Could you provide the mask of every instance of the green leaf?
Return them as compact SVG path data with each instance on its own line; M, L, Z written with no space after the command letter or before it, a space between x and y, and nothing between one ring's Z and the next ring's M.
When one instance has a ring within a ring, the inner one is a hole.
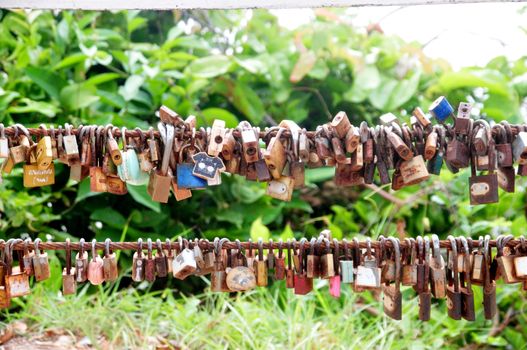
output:
M467 87L474 88L480 87L487 88L490 93L505 95L509 95L511 90L508 84L508 79L503 74L496 70L480 68L473 68L469 69L464 69L458 72L449 72L441 76L438 83L439 87L442 91L451 91Z
M256 242L261 238L263 241L267 241L269 239L271 235L269 230L262 222L261 216L260 218L259 216L251 225L250 232L250 236L252 240Z
M26 75L39 86L45 91L53 98L57 100L59 99L60 90L66 85L66 83L59 74L56 73L47 69L36 67L27 67L25 70Z
M122 97L127 101L129 101L135 98L135 97L138 93L142 85L144 84L145 78L141 76L137 75L131 75L126 81L124 85L119 88L119 92Z
M381 78L378 69L373 65L368 65L356 73L351 89L344 93L343 98L347 101L357 103L364 101L368 96L370 92L378 87L381 81Z
M280 237L283 241L287 241L287 239L291 239L294 238L294 233L289 224L288 223L282 232L280 236Z
M333 178L335 173L335 168L333 167L322 167L320 168L306 169L305 173L305 177L306 183L316 183L325 181L329 180Z
M265 113L263 104L260 98L253 89L246 85L240 82L237 82L233 92L233 103L239 111L240 110L252 123L257 124L261 122L263 118Z
M19 104L9 107L7 110L8 113L16 114L21 113L39 113L51 118L55 116L60 110L60 109L53 105L49 103L36 101L31 100L27 98L23 98L18 101Z
M381 76L381 84L370 94L369 99L373 106L383 111L392 111L407 102L416 92L419 84L419 80L421 75L419 71L413 73L409 79L399 80L386 76Z
M92 77L85 81L84 84L89 85L97 85L112 81L121 77L119 74L115 73L102 73L104 74L99 74Z
M104 223L113 228L122 229L126 222L125 218L118 212L110 207L106 207L97 209L90 214L90 219L96 221L100 221Z
M147 185L141 186L132 186L128 185L127 187L130 194L135 201L156 212L159 213L161 212L160 203L152 201L150 196L147 191Z
M226 128L236 128L239 122L236 116L230 112L224 109L220 108L215 108L213 107L202 110L202 114L206 121L208 125L212 125L215 119L220 119L226 122Z
M188 68L188 72L192 75L199 78L212 78L227 73L232 65L231 60L227 56L221 55L216 55L200 58L195 60L190 64Z
M60 93L60 101L63 106L68 110L77 110L86 107L99 100L99 98L96 94L96 90L95 86L91 85L81 84L73 84L63 88Z
M53 70L58 70L69 67L73 65L75 65L85 61L88 57L84 54L80 53L76 53L66 57L53 67Z

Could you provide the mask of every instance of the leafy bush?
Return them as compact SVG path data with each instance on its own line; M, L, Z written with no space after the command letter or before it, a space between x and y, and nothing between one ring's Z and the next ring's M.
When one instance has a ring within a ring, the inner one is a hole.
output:
M454 72L445 61L426 58L419 45L383 33L374 25L369 29L353 26L351 17L339 10L315 10L316 18L308 25L292 30L280 27L275 17L267 11L80 12L62 11L0 12L0 119L6 126L16 122L36 127L41 123L103 124L147 128L156 122L155 112L163 103L184 116L195 114L200 126L210 125L214 118L224 119L231 128L243 119L262 127L289 118L309 129L325 122L340 110L345 110L356 125L364 119L373 124L384 112L394 112L408 123L410 111L416 106L427 107L437 95L446 94L453 105L467 100L475 104L478 117L519 122L527 90L527 61L525 57L513 62L499 56L483 67L470 67ZM182 235L187 237L284 238L316 235L321 228L330 228L337 239L354 235L403 234L415 235L425 233L479 235L505 233L521 234L526 226L524 184L521 180L514 195L502 193L500 204L474 207L468 205L468 172L452 175L447 172L423 185L407 188L394 194L390 202L373 190L361 188L338 189L330 180L334 170L324 168L307 171L308 188L297 191L291 203L278 202L264 195L264 185L225 175L223 185L194 193L191 200L160 205L151 201L144 187L129 187L129 194L124 199L113 195L90 193L87 180L77 184L68 181L69 170L58 163L56 185L47 188L28 190L23 188L20 168L5 178L0 190L0 230L5 238L26 234L59 240L71 237L91 239L134 240L140 237L164 238ZM443 319L433 323L434 327L448 327L457 344L467 341L488 341L477 328L464 328ZM511 326L495 344L518 342L525 321L516 319L517 333ZM522 306L518 293L511 296L501 293L499 297L503 310L510 306L517 309ZM48 285L52 290L60 288L58 275ZM129 258L119 260L123 268L131 263ZM180 288L203 288L186 283ZM465 330L470 334L467 339L461 334Z

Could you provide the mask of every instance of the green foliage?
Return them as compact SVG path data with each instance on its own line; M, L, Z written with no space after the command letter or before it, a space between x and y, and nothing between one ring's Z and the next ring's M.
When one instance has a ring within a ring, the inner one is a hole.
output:
M145 128L156 123L155 112L163 103L184 116L196 114L199 126L209 126L215 118L224 119L231 128L243 119L263 127L290 118L310 130L343 109L356 125L361 121L376 122L379 115L391 111L407 122L414 106L426 107L438 96L445 93L453 105L467 100L475 103L477 117L519 121L527 90L527 58L511 61L499 56L483 67L470 67L454 72L445 61L426 58L418 44L353 25L353 19L340 10L316 11L316 18L307 25L291 31L279 26L275 17L267 11L80 12L64 11L0 12L0 121L7 125L17 122L36 127L41 123L104 124ZM291 203L278 202L264 195L264 185L248 182L236 176L224 176L222 186L194 192L191 200L160 205L151 201L144 187L130 187L126 197L89 192L89 182L71 183L67 167L56 164L56 185L41 189L23 189L20 169L5 177L0 192L0 230L4 237L50 235L56 241L67 237L124 240L143 238L206 237L224 236L231 239L286 238L316 235L322 228L330 228L336 238L361 234L374 236L396 234L398 222L406 222L406 235L429 233L478 235L503 233L522 234L525 226L525 183L521 180L514 195L501 192L500 204L474 207L468 206L468 171L453 175L444 170L439 178L391 194L404 205L387 200L372 189L336 188L332 182L333 168L310 169L306 171L307 188L296 191ZM167 333L174 332L186 345L211 347L228 342L235 348L264 347L277 341L302 348L371 346L380 343L387 347L452 348L472 342L500 346L525 342L525 337L512 326L498 336L488 338L488 324L477 323L473 326L447 321L443 312L435 314L430 325L415 325L415 303L407 303L404 322L392 323L381 317L368 316L354 304L360 297L348 295L341 301L330 300L324 290L306 298L295 299L285 294L258 292L232 300L222 297L189 298L179 305L167 291L162 298L144 298L150 305L138 308L136 291L81 297L57 306L40 292L24 308L26 315L42 322L76 324L63 316L74 315L92 304L106 308L108 319L85 312L87 324L94 337L101 331L111 338L125 327L107 321L117 315L130 324L138 324L142 334L151 334L165 308L173 311ZM508 296L506 291L499 294L501 308L520 308L518 292ZM187 291L202 289L202 284L185 283L178 287ZM524 329L525 319L514 318L515 328ZM48 285L56 290L60 281L58 275ZM204 336L195 340L184 336L196 332ZM338 342L351 334L361 334L345 343ZM278 304L282 307L275 313L264 312ZM130 264L130 258L119 260L124 269ZM256 297L263 303L248 303ZM133 334L124 342L135 342ZM270 320L261 322L263 312Z

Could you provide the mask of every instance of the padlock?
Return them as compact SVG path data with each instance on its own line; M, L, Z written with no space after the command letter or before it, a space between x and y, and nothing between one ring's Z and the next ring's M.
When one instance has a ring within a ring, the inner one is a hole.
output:
M129 146L126 139L126 129L127 128L123 127L121 132L123 143L123 148L121 151L121 157L122 161L120 165L117 166L117 172L119 177L122 181L135 186L140 186L148 183L149 177L148 173L142 171L137 153L133 146Z
M158 165L155 170L151 172L150 179L148 185L148 192L153 201L164 203L167 203L170 193L172 178L171 174L169 174L169 167L170 155L174 142L174 128L171 124L164 125L160 123L158 127L160 133L164 144L163 157L162 156L161 166Z
M78 142L76 136L71 134L72 126L66 123L65 128L66 135L62 138L64 153L67 164L71 166L80 163L80 155L78 146Z
M428 281L426 278L428 272L426 270L427 266L424 259L425 257L425 243L422 236L417 236L416 241L417 245L417 249L416 274L417 274L416 285L413 286L413 288L417 293L421 293L425 291Z
M383 299L383 305L384 313L391 318L397 320L401 320L402 316L402 295L400 291L400 274L401 270L400 266L401 260L401 256L399 244L398 240L392 237L387 238L392 244L392 248L394 252L395 266L395 283L391 286L388 281L383 287L384 298Z
M286 284L286 288L294 288L295 272L293 268L293 260L291 252L292 249L294 249L292 242L288 238L287 245L287 267L285 272Z
M360 172L353 171L351 164L343 164L337 163L335 167L335 175L334 180L336 185L346 187L344 186L349 186L360 185L364 183L364 179Z
M189 249L188 242L185 243L185 247L183 247L183 241L180 236L178 241L180 252L176 256L174 260L172 269L174 278L175 277L182 280L191 275L196 271L197 265L193 250Z
M36 157L37 167L42 170L47 169L50 165L52 163L53 157L52 151L51 140L50 136L45 136L41 137L37 144L36 153Z
M415 261L416 257L416 252L417 250L415 244L415 240L412 238L406 238L405 241L406 244L405 249L404 260L405 262L402 268L402 284L406 286L415 286L417 283L417 266Z
M194 166L192 170L192 174L202 179L209 180L213 179L217 174L225 170L225 167L222 160L216 156L210 156L204 152L200 152L193 155L192 158L194 161Z
M320 264L320 256L317 255L315 249L317 246L317 240L313 237L310 242L310 248L309 253L307 257L306 268L306 274L308 278L316 278L320 277L320 271L321 273Z
M387 113L380 116L379 119L382 125L387 126L389 126L393 124L396 124L398 121L397 117L392 113Z
M473 137L472 143L472 147L476 156L483 156L488 154L489 134L486 130L491 128L484 120L478 120L474 125L474 130L476 130Z
M97 252L96 247L96 241L94 238L92 241L92 258L88 265L87 273L88 281L93 285L101 285L104 281L104 265L103 261Z
M483 297L483 301L484 313L485 319L489 320L494 318L496 314L497 310L496 299L496 286L495 281L491 279L490 266L492 259L492 254L489 246L490 236L486 235L484 239L483 253L484 259L484 274Z
M325 279L329 279L335 275L334 255L332 253L330 245L330 241L326 238L324 239L325 247L325 252L320 258L320 278Z
M344 247L344 259L340 260L340 274L342 278L342 283L353 283L354 277L354 268L352 259L350 253L347 240L343 239Z
M254 263L254 269L256 276L256 285L259 286L267 286L268 284L268 267L266 261L264 260L263 247L263 243L261 239L259 239L258 244L258 258Z
M252 269L245 266L237 266L229 270L227 274L226 280L226 284L229 290L238 292L250 290L255 288L256 284L256 279L255 274Z
M355 151L359 145L363 146L362 145L360 138L360 134L359 130L360 129L353 126L352 125L346 134L344 142L346 152L351 153L355 152Z
M458 111L454 121L454 129L456 134L463 135L467 135L469 134L471 118L470 120L470 114L472 107L469 103L465 102L461 102L458 107Z
M274 198L279 199L283 201L289 201L291 200L294 187L294 181L292 177L287 176L283 176L278 179L275 179L269 182L266 189L266 194Z
M429 112L436 118L438 122L442 123L446 121L446 120L449 116L453 115L453 111L454 111L452 107L444 96L441 96L435 100L429 108Z
M449 265L447 276L448 284L446 288L448 315L451 318L457 320L461 319L462 315L463 302L462 301L462 296L460 292L459 280L458 267L458 263L452 264L452 270ZM450 250L448 250L448 254L457 257L457 245L456 241L453 236L448 236L448 240L450 241Z
M118 267L116 255L110 248L111 241L108 237L105 241L105 246L104 255L102 260L103 262L103 274L105 282L112 282L117 280L118 276Z
M34 274L33 261L34 252L30 252L29 249L29 243L30 245L32 239L28 238L24 241L24 247L22 261L23 261L24 271L28 276L33 276Z
M515 191L515 171L514 167L510 166L512 167L502 167L498 168L497 173L497 178L498 186L505 191L509 193L514 193Z
M386 239L383 235L379 235L379 240L381 268L381 283L389 283L395 281L396 275L396 263L393 251L389 251L386 247Z
M440 250L439 239L437 235L433 234L432 237L432 254L429 265L430 265L431 285L431 289L432 293L435 298L441 299L446 297L446 291L445 287L446 283L446 276L445 263L442 255Z
M485 276L484 277L485 269L485 257L483 253L483 238L481 235L479 238L478 250L473 252L471 259L471 271L469 272L471 281L474 284L479 285L483 285Z
M37 282L43 281L47 279L51 276L49 264L48 257L47 253L39 251L39 245L41 241L40 238L37 238L34 243L34 249L35 255L33 258L33 263L35 278Z
M471 283L470 272L472 270L470 261L471 253L468 244L467 239L462 236L458 238L461 242L463 248L464 264L465 271L461 275L461 280L460 291L462 298L462 316L465 320L470 321L474 321L475 319L474 296Z
M323 160L325 160L332 157L331 156L330 143L327 137L328 136L323 136L319 133L315 138L315 146L317 155Z
M85 241L82 237L79 242L80 247L79 251L76 255L75 262L75 281L81 283L87 281L88 258L88 254L84 248Z
M131 277L134 282L142 282L145 278L145 259L143 253L143 242L140 237L138 240L138 247L136 251L133 256L132 262L132 266Z
M106 136L107 134L106 144L106 148L108 151L110 155L112 162L117 166L121 165L122 163L122 155L117 141L114 136L114 131L119 130L116 128L111 127L113 126L109 126L105 129L107 129Z
M343 147L342 146L342 142L339 138L335 137L332 137L331 142L333 153L334 159L335 159L337 163L345 163L347 162L347 158Z
M287 160L285 149L280 139L280 138L285 128L280 128L274 137L272 137L268 144L266 149L262 152L263 158L268 167L269 171L274 179L279 179L282 175L282 173L286 164Z
M224 242L229 241L226 238L220 239L216 237L214 241L214 253L215 257L214 264L214 270L211 275L211 292L226 292L230 291L227 284L226 279L226 274L223 263L221 258L222 247Z
M247 121L243 121L239 123L238 128L241 133L243 156L245 160L248 164L255 162L259 159L260 155L258 140L255 131L251 125Z
M55 183L55 171L54 164L50 163L47 169L39 169L38 164L23 164L23 183L24 187L31 188L52 185Z
M156 279L156 269L155 260L153 256L152 249L152 241L149 237L147 240L147 254L144 260L144 277L145 281L153 283Z
M498 131L497 144L495 145L497 156L497 161L498 167L513 167L513 152L511 143L512 139L512 131L509 124L505 122L501 122L503 123L497 125Z
M63 270L62 277L62 295L71 295L76 293L76 288L75 269L71 265L71 253L70 240L68 237L66 240L66 265Z
M402 138L393 131L388 129L387 134L387 138L390 143L400 157L404 160L410 160L413 156L412 150L406 145Z
M429 238L425 236L424 239L424 247L423 251L424 255L422 258L425 267L424 270L424 279L425 281L423 290L420 291L418 295L419 305L419 319L422 321L429 321L431 312L431 302L430 283L429 285L430 277L430 268L429 264L430 258L430 242Z
M427 137L425 145L425 149L424 156L425 160L429 160L433 159L436 154L437 150L437 145L438 137L437 133L433 130Z
M156 239L156 245L155 264L155 268L157 276L158 277L163 278L168 276L168 273L167 258L163 251L162 244L160 239Z
M298 268L298 269L294 275L294 293L297 295L305 295L312 291L313 287L313 279L308 277L306 271L304 267L304 258L305 244L308 239L302 238L299 243Z
M4 249L4 255L6 259L6 271L4 279L5 279L5 287L10 298L21 297L19 296L29 295L31 292L29 282L29 277L23 271L21 266L13 267L13 245L23 241L20 239L11 239L6 242Z
M354 281L354 288L363 289L379 289L381 286L381 270L378 266L377 258L371 253L371 241L367 237L367 253L363 257L363 264L358 266L356 270L356 277Z
M407 185L414 184L427 180L429 178L429 174L426 166L423 159L422 155L417 155L409 160L403 161L400 166L401 175L405 184Z
M107 176L106 180L106 184L108 193L109 193L117 195L124 195L128 193L127 187L124 181L123 181L117 176Z
M281 239L280 238L278 250L278 254L275 259L275 271L274 276L276 280L284 280L286 276L285 259L283 255L283 243Z
M504 237L502 236L498 237L496 245L497 245L498 255L497 253L496 260L498 268L498 273L506 284L520 283L522 281L516 276L515 269L515 262L516 255L514 251L509 251L509 255L504 255L504 249L509 241L513 238L509 235Z
M331 126L337 137L341 139L345 138L348 132L352 127L351 123L350 123L349 119L344 111L339 111L336 115L331 122Z
M453 166L458 169L465 168L469 166L470 155L468 147L466 143L455 138L447 144L446 159L447 163Z
M494 170L494 161L491 161L489 165L489 172L485 175L476 175L476 171L474 162L474 158L471 163L471 177L469 178L470 200L471 205L494 203L498 202L499 199L498 194L498 177ZM489 158L493 160L493 146L488 146L489 154Z
M518 164L527 164L527 131L519 131L514 140L512 144L512 149L513 153L514 161L518 162Z

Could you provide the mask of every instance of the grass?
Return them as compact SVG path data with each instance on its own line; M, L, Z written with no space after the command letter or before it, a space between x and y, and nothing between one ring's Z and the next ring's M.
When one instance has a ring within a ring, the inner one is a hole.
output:
M417 320L418 306L412 290L404 289L403 321L394 321L384 316L382 309L382 302L369 293L357 294L352 292L350 286L343 286L343 296L339 299L330 298L325 282L320 281L317 290L306 296L296 296L280 282L269 288L260 288L251 292L237 295L206 293L195 296L182 296L172 290L152 291L130 288L117 291L117 286L95 289L95 293L88 293L88 288L82 287L77 295L64 297L41 285L35 286L33 294L27 297L25 302L20 301L21 309L16 314L6 314L7 322L21 319L27 322L33 332L39 333L51 329L62 329L78 336L87 336L97 348L102 335L110 344L111 348L145 349L154 348L151 339L157 337L173 340L182 348L199 349L329 349L453 349L478 339L480 343L489 341L486 336L492 324L479 314L477 322L454 321L447 318L445 304L433 305L432 321L425 323ZM480 312L480 301L479 288L474 288L476 293L476 304Z

